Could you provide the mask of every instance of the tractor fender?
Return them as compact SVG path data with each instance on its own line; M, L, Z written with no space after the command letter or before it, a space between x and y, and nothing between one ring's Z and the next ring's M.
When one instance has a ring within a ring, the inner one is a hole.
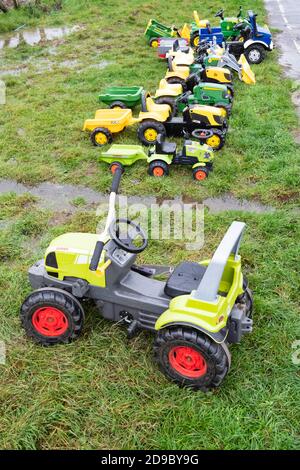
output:
M214 341L214 342L222 347L225 353L228 360L228 370L230 370L231 364L231 354L228 347L226 343L226 339L228 334L228 330L223 330L217 333L212 333L201 327L192 323L186 322L185 321L179 322L175 321L177 322L171 322L166 324L159 328L160 329L175 326L189 327L198 331L202 333L207 336Z
M139 115L138 119L137 117L137 122L140 123L144 121L145 120L152 120L157 121L162 123L166 121L165 116L161 115L160 113L146 112L140 112Z
M147 162L149 164L153 161L158 160L163 161L169 165L172 163L173 157L165 154L152 154L151 157L148 157Z
M246 50L250 45L255 44L261 44L264 48L268 50L269 48L266 44L265 42L251 39L247 40L244 44L244 50Z
M206 167L206 163L202 162L199 162L195 164L192 166L192 170L193 169L200 167Z

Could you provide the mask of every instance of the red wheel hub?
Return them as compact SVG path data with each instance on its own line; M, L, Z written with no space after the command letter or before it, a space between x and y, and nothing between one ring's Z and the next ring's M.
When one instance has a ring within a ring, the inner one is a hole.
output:
M184 346L177 346L172 348L169 352L169 361L172 367L180 374L190 378L199 378L206 374L207 370L207 365L205 360L201 353L190 347Z
M68 320L65 314L60 310L53 307L48 306L46 307L42 307L35 311L32 317L32 323L37 332L45 336L52 337L61 335L65 333L69 325Z

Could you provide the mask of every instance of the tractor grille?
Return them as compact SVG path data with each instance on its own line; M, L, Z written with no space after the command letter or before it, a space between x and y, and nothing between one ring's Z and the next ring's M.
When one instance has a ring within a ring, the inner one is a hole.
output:
M158 317L157 315L150 313L140 312L139 317L139 322L142 328L150 330L154 330L155 324Z

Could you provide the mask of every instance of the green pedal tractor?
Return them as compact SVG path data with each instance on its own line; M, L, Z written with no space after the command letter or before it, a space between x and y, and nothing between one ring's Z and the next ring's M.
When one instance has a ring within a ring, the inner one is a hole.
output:
M114 175L109 202L109 209L105 229L101 234L79 233L67 233L53 240L47 248L44 259L36 262L29 270L29 280L34 291L26 298L21 308L21 321L27 335L43 346L66 344L78 338L83 331L85 318L84 307L85 300L93 300L98 310L105 319L125 325L130 338L143 329L155 333L154 348L155 361L167 378L179 385L205 391L220 386L230 369L231 359L228 344L239 343L245 333L250 333L252 329L252 296L242 272L241 259L238 252L245 224L241 222L232 223L212 258L199 263L187 261L168 271L168 278L164 281L154 278L159 269L136 264L137 255L147 248L147 234L134 221L126 219L116 219L115 202L121 176L121 169L117 169Z
M147 154L141 146L137 145L113 145L105 152L100 155L99 160L109 164L111 172L114 173L119 168L124 169L124 167L133 165L137 161L142 160L148 162L148 174L155 177L161 177L169 175L170 168L175 165L187 165L192 167L192 175L195 180L201 181L207 178L213 166L214 152L206 145L195 141L185 140L181 151L177 153L177 147L175 143L165 142L163 135L158 135L155 146L151 147Z

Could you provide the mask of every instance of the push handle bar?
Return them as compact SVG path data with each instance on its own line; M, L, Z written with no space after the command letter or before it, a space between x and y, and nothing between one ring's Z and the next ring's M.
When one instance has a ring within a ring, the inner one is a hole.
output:
M118 191L121 179L122 173L123 172L121 167L117 167L114 173L111 189L109 208L106 225L104 232L102 235L106 235L108 231L108 227L113 219L115 215L115 198ZM90 271L96 271L100 260L105 243L99 239L96 244L95 248L89 267Z
M117 167L114 173L114 177L112 183L111 189L111 193L118 193L120 183L122 174L122 169L121 167Z

